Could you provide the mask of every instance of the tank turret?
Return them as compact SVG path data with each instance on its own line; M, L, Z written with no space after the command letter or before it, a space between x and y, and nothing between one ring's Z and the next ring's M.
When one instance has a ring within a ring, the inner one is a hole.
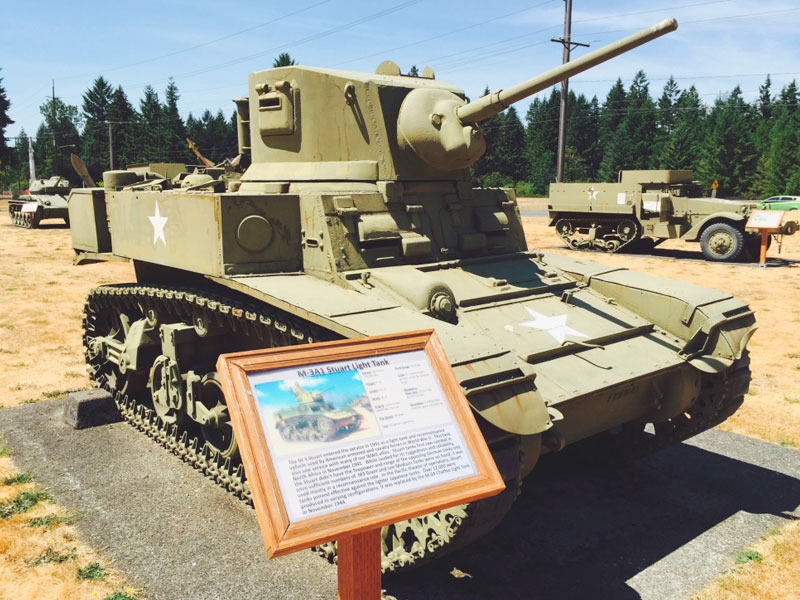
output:
M466 178L466 173L454 173L468 168L484 153L485 145L479 123L514 103L677 28L675 19L664 21L509 88L492 93L473 102L468 102L463 91L450 84L437 81L429 67L420 78L401 75L399 67L389 61L382 63L375 75L300 66L281 67L250 74L248 99L237 99L240 152L252 152L252 164L244 180L286 180L288 171L293 181L324 179L382 181Z

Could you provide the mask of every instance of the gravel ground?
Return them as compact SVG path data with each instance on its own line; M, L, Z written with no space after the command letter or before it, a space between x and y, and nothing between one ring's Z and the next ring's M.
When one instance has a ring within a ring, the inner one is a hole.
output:
M579 451L546 458L524 484L523 493L502 525L479 542L410 575L384 578L384 587L399 600L505 598L599 598L668 600L686 598L733 565L736 553L772 528L800 515L800 452L728 432L713 430L654 456L616 468L585 464ZM0 433L13 452L13 459L76 515L81 538L101 548L154 600L335 598L336 568L307 551L271 561L267 560L253 510L122 422L77 432L62 423L63 401L55 400L0 410ZM449 574L454 566L472 577L457 578Z

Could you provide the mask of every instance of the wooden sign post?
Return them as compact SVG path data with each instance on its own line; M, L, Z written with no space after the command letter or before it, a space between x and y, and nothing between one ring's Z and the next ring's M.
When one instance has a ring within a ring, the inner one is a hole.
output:
M746 224L746 229L755 229L761 232L761 240L759 262L760 266L766 266L766 253L770 234L778 232L782 224L784 213L783 211L761 210L756 209L752 211Z
M268 556L272 558L337 539L338 543L339 600L378 600L380 596L381 554L380 530L383 526L499 493L505 487L464 395L434 330L221 355L217 366Z

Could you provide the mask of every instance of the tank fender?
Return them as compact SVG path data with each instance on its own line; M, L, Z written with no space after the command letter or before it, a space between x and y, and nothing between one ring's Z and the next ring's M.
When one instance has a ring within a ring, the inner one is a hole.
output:
M691 228L691 229L681 236L681 238L690 241L695 241L699 240L703 230L709 225L716 222L729 222L734 225L744 224L745 216L731 212L719 212L708 216Z
M741 355L757 327L753 311L744 303L725 292L625 269L607 267L561 256L545 255L543 261L560 268L615 303L632 311L683 341L679 354L694 367L706 372L720 372L730 367Z

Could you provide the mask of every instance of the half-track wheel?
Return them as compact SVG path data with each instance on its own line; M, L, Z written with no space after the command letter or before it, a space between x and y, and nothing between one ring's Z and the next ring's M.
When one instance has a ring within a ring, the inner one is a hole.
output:
M719 222L709 225L703 232L700 239L701 249L704 255L708 260L715 261L732 261L737 259L744 251L745 243L743 231L728 223Z

